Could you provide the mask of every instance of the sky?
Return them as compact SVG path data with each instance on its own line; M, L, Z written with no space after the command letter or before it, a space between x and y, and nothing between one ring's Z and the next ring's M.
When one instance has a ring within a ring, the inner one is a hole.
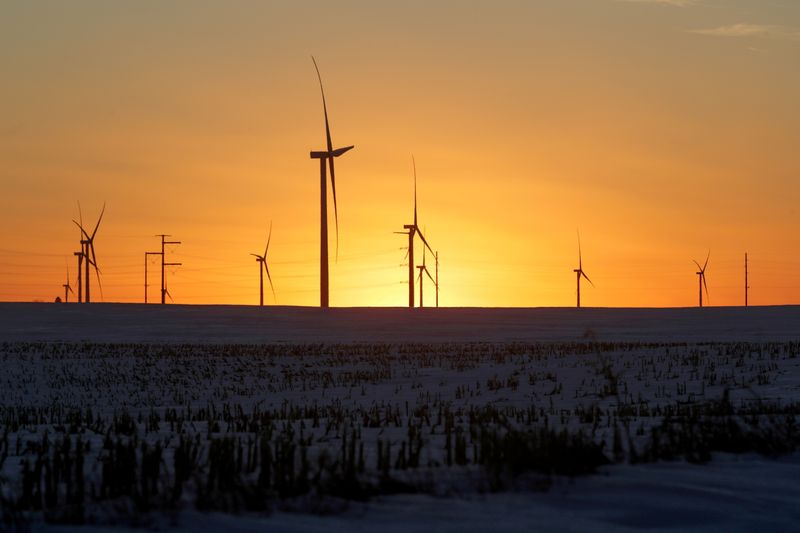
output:
M343 2L193 1L4 1L0 8L0 301L50 301L63 294L67 271L76 290L79 201L84 223L92 227L104 203L107 207L95 240L103 297L92 278L93 301L143 302L144 252L160 250L159 233L182 242L167 249L168 285L176 304L258 304L258 266L251 253L262 253L272 224L268 261L276 298L266 285L266 304L317 305L319 301L319 165L308 153L326 147L322 104L311 55L316 57L325 85L333 144L356 146L336 161L339 238L338 262L330 197L331 299L332 306L401 306L407 304L406 237L397 234L413 217L412 153L417 167L419 224L439 258L440 306L573 306L580 231L583 269L595 285L581 284L583 306L681 307L698 304L697 267L710 252L707 277L710 305L742 305L744 297L744 252L749 253L751 305L800 304L800 68L800 3L793 0L607 0ZM149 300L159 299L159 259L151 256ZM434 287L425 285L425 305L433 304Z

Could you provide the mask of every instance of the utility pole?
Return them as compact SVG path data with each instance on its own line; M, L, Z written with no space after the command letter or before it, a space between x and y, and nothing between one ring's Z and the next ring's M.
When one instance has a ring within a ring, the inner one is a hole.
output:
M176 245L181 244L181 241L165 241L166 237L170 237L172 235L164 234L160 234L156 237L161 237L161 253L160 251L161 259L161 304L165 304L166 293L167 293L165 281L165 266L179 266L183 263L169 263L165 262L165 245Z
M148 302L148 259L150 255L162 255L162 252L145 252L144 278L144 303L147 304Z
M745 264L744 262L745 270L745 307L749 306L748 305L748 292L749 288L748 279L748 256L746 252L745 254Z
M436 308L440 307L439 306L439 265L438 250L435 254L435 263L436 261L435 268L436 300Z

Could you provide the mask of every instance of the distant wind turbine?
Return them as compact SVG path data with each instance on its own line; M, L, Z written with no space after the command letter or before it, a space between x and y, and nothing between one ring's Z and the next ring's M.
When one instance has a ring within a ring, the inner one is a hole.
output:
M329 282L328 259L327 199L327 192L326 161L330 170L331 186L333 198L336 229L336 255L338 259L338 212L336 195L334 159L355 147L352 145L341 148L334 149L331 137L325 96L320 73L314 57L311 58L316 70L322 96L325 125L327 149L322 151L311 151L309 156L313 159L320 159L321 238L320 253L320 306L326 309L329 305Z
M580 308L581 306L580 287L581 277L583 277L594 287L593 283L585 273L582 269L582 260L580 239L580 235L578 232L578 240L579 262L579 267L573 271L576 273L577 289L577 307Z
M271 238L272 227L272 223L270 223L270 228L267 243L265 249L264 254L260 255L252 253L250 255L254 256L259 264L259 274L260 282L259 286L260 290L260 306L264 306L263 275L266 272L272 291L274 300L275 300L275 293L268 267L266 259Z
M79 203L79 215L81 222L72 220L80 229L83 236L81 240L83 258L85 259L84 301L90 304L90 266L94 268L102 298L102 286L100 282L100 273L97 264L94 246L94 240L103 217L105 208L104 202L100 215L91 235L85 229L82 224L82 216Z
M66 273L66 283L62 285L65 291L65 295L64 302L67 303L70 301L68 299L68 295L71 291L74 295L74 291L70 285L69 274L68 264L67 266Z
M408 253L407 251L408 261L409 305L410 309L414 307L414 237L418 234L425 246L431 253L435 253L428 243L418 225L417 202L417 177L415 159L412 153L412 162L414 182L413 215L413 224L407 224L403 226L406 231L402 232L394 232L398 234L408 235Z
M697 266L699 270L695 273L698 275L699 289L699 307L703 307L703 288L705 288L707 300L709 299L705 273L708 263L710 256L710 250L704 263L702 267L700 265L696 260L692 260Z

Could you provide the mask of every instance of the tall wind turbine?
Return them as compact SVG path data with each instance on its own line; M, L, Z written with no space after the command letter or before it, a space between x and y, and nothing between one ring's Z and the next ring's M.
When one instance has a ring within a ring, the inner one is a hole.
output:
M336 197L334 159L355 147L352 145L341 148L334 149L331 137L325 96L320 73L314 57L312 58L318 78L322 97L325 124L327 149L322 151L310 151L310 158L320 160L320 193L321 209L320 262L320 306L326 309L329 305L329 286L327 208L327 190L326 163L330 170L331 186L333 198L336 229L336 254L338 259L338 211Z
M271 222L267 243L265 249L264 254L260 255L252 253L250 255L254 256L259 264L260 292L260 306L264 306L263 299L263 275L265 271L266 273L273 293L273 297L275 301L275 293L268 267L266 259L271 238L272 224Z
M414 308L414 237L418 234L427 249L434 253L418 226L417 203L417 176L414 156L412 155L412 161L414 181L414 197L413 224L407 224L402 227L408 231L402 232L395 232L395 233L408 235L408 263L409 269L408 273L409 293L409 307Z
M98 284L102 294L102 287L100 282L99 269L97 266L96 257L94 246L94 239L104 214L105 206L104 202L100 215L91 235L85 230L82 224L82 215L80 215L80 204L79 207L79 214L81 219L81 223L74 220L73 221L80 229L83 236L81 241L83 257L85 260L85 274L84 301L90 304L90 266L94 267Z
M68 293L70 292L75 293L70 285L68 264L67 266L66 273L66 283L62 285L65 291L65 295L64 302L68 304Z
M420 307L424 307L423 298L423 288L424 284L423 273L425 273L432 282L436 285L436 282L428 270L426 266L426 259L425 248L423 248L423 260L422 265L418 265L419 273L418 279L419 285L419 289ZM438 292L438 286L437 289Z
M577 289L577 307L581 308L580 287L581 277L583 277L594 287L593 283L585 273L582 269L582 260L581 251L580 236L578 232L578 240L579 262L579 267L573 271L576 273Z
M699 307L703 307L703 288L705 288L707 300L708 298L708 291L706 282L705 271L709 260L710 254L710 250L704 263L702 267L700 265L696 260L692 260L697 266L699 270L695 273L698 275L699 289Z

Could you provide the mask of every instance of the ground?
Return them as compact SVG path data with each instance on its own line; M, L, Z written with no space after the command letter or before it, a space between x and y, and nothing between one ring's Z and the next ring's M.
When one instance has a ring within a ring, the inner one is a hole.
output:
M343 309L47 304L0 304L0 415L0 433L5 433L0 485L20 524L47 530L141 526L162 529L310 531L324 529L407 531L552 530L794 530L800 486L797 421L800 407L800 307L673 309ZM42 494L22 485L39 463ZM84 497L76 498L79 469Z

